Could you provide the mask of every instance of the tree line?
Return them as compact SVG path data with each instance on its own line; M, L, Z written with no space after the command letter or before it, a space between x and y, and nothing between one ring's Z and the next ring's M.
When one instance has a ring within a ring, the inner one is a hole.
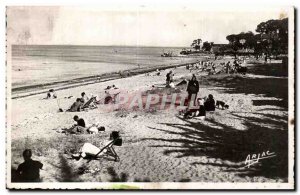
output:
M279 20L269 20L265 22L258 23L256 30L256 34L250 31L246 32L242 32L238 34L232 34L227 36L226 38L229 42L229 45L223 48L220 48L221 50L226 51L226 49L230 49L235 52L237 52L240 50L252 50L255 55L260 55L265 54L267 57L272 55L277 56L280 54L288 54L288 18Z
M230 43L217 49L219 50L214 52L217 54L232 54L236 55L240 53L251 53L257 56L264 54L269 57L270 55L277 56L281 54L288 54L288 17L283 19L275 20L274 19L263 22L257 25L256 32L254 33L250 31L246 32L242 32L238 34L231 34L225 37ZM195 39L191 45L196 51L201 49L202 39ZM203 42L202 49L204 51L210 51L214 45L214 42Z

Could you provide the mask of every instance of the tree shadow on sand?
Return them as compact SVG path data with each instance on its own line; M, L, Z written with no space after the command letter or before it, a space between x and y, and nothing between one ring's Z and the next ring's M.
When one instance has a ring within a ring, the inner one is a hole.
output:
M19 175L17 174L17 170L15 168L11 168L11 182L21 182Z
M75 171L73 167L70 165L69 164L67 159L61 154L59 154L59 165L51 164L54 167L60 170L60 174L56 175L56 179L60 182L80 182L79 178L78 178L81 174L82 170L80 169L77 171Z
M288 78L253 78L245 76L237 75L214 75L207 77L200 77L200 81L203 85L219 87L219 88L214 89L223 93L232 94L243 94L247 95L249 94L262 95L265 97L280 98L282 101L274 100L253 100L254 106L271 105L278 106L282 108L287 109L288 105Z
M190 157L188 156L198 157L205 156L208 158L220 159L232 162L230 164L222 163L223 164L218 164L202 162L195 162L191 164L214 165L212 166L226 167L226 171L230 171L238 173L239 176L262 176L270 178L286 178L288 173L288 137L287 124L284 122L273 124L274 120L271 119L272 115L268 116L259 115L261 117L244 117L236 115L235 116L241 119L247 128L247 130L242 131L234 128L214 121L215 120L207 119L209 125L204 124L201 122L195 122L177 117L180 120L185 121L185 124L181 124L161 123L172 128L162 129L151 128L156 130L175 135L180 135L180 138L176 139L152 138L147 138L142 140L151 140L159 142L162 145L154 145L151 147L162 147L167 148L164 152L165 155L176 154L176 158ZM245 164L244 163L248 154L261 153L265 151L275 152L276 156L268 159L263 159L250 168L244 168ZM262 122L270 124L265 126L259 125ZM173 127L177 129L172 132ZM281 129L286 126L285 130ZM272 125L272 129L268 127Z

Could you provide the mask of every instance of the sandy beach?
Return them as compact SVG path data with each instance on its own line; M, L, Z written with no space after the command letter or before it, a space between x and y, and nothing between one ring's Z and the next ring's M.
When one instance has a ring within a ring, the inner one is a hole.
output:
M100 104L97 109L77 113L63 112L58 112L58 108L67 109L81 93L95 94L103 98L105 89L108 85L115 85L124 93L134 94L138 91L146 92L152 89L152 85L161 86L165 85L165 76L170 69L162 70L160 76L141 74L135 76L61 90L57 92L58 100L54 99L44 100L45 94L41 94L12 100L12 116L11 137L12 163L12 173L22 161L22 151L26 148L31 148L33 152L33 159L41 161L44 165L40 174L43 182L69 182L73 181L92 182L132 181L143 182L254 182L286 182L288 170L288 109L287 105L288 93L287 73L283 72L281 65L273 64L253 63L249 61L247 65L250 71L247 75L232 74L207 75L207 72L194 71L190 72L183 67L173 68L175 83L179 83L183 79L190 79L194 72L200 84L200 90L197 97L204 97L212 94L216 100L221 100L229 104L229 109L224 110L218 109L214 112L208 112L205 121L197 118L184 119L176 109L130 110L123 109L111 110L111 105ZM119 131L123 139L123 145L115 148L120 158L120 162L105 158L88 162L84 159L77 161L71 158L71 153L78 150L86 141L98 146L107 139L112 131ZM57 133L56 129L73 125L74 114L86 120L88 124L98 123L105 127L107 131L94 135L68 135ZM267 151L273 152L277 155L272 158L263 160L249 168L245 166L245 160L248 154L255 154ZM184 95L186 86L180 86L176 91ZM269 69L270 65L274 68L274 72ZM74 98L64 98L70 96Z

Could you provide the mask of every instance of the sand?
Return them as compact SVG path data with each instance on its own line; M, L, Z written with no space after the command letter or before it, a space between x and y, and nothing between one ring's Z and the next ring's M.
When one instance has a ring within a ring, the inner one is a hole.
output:
M16 99L12 100L12 125L11 129L12 151L12 171L22 162L22 151L26 148L31 148L33 152L33 159L41 161L44 165L41 176L43 182L81 181L85 182L104 181L140 181L163 182L167 181L220 182L287 182L287 118L288 114L286 105L287 87L282 80L287 81L286 77L247 75L218 75L206 76L207 72L197 74L201 86L198 96L203 97L213 93L216 100L221 100L229 104L229 110L218 109L214 112L208 112L205 121L197 118L185 119L179 115L177 110L139 110L133 111L119 110L111 111L109 105L99 105L97 109L76 113L58 113L58 105L56 99L42 100L45 94ZM60 108L66 109L83 91L87 94L96 94L103 97L105 87L114 84L124 93L133 93L150 90L152 85L160 86L165 83L165 75L170 70L164 70L160 76L146 76L145 74L58 91L59 103ZM113 131L120 131L124 145L114 148L120 157L120 163L106 158L91 161L70 159L71 152L79 149L85 141L98 145L109 138L109 134ZM107 128L105 132L95 135L64 135L53 130L72 125L74 114L84 118L89 124L99 123ZM244 164L247 154L260 153L268 150L276 153L277 157L263 160L259 163L248 168ZM174 69L176 83L185 78L189 78L192 73L183 67ZM260 79L273 80L261 86L251 81L261 83ZM239 88L240 84L247 84L248 89L243 91L243 87ZM274 80L284 84L274 86ZM71 95L75 98L63 98ZM181 93L186 93L183 86ZM269 84L270 88L263 86Z

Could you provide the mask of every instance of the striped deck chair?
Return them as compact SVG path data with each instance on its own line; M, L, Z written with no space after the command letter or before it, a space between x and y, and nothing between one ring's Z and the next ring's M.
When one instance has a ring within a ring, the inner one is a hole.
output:
M80 109L90 109L88 108L94 109L92 108L97 108L95 105L96 101L96 97L92 97L80 107L82 108ZM95 104L92 104L93 103Z
M102 156L106 156L113 157L114 159L114 161L119 162L120 160L120 159L114 148L114 146L122 146L122 139L119 135L119 132L117 131L113 131L110 135L110 139L112 139L112 141L111 141L102 148L101 149L94 157L94 159L97 159ZM91 159L87 162L89 162L93 159Z

